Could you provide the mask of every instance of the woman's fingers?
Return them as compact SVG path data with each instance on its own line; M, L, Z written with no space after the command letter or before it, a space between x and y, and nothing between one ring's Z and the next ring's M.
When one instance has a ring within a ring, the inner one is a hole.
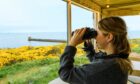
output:
M89 45L92 43L91 40L92 39L89 39L84 42L88 43L86 44Z
M77 31L77 35L82 38L86 30L87 29L83 28L81 29L80 29Z
M86 29L87 28L83 28L81 31L81 35L83 38L84 33L85 35Z
M78 29L73 33L75 34L71 37L70 44L74 46L75 46L83 42L83 39L82 38L86 30L87 29L83 28L82 29Z
M76 29L74 33L76 35L74 36L81 37L82 38L86 30L87 29L83 28L81 29Z

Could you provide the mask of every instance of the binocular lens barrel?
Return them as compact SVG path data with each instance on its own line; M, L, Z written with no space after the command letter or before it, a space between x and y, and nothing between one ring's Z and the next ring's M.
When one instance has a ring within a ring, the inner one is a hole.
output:
M88 39L95 38L97 35L97 31L96 30L92 28L86 27L86 30L82 38L83 40ZM74 32L74 30L72 33L73 36Z

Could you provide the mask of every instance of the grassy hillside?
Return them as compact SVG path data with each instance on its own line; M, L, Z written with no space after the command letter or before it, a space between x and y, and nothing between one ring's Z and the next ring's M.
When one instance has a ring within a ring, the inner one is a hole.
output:
M65 47L65 44L59 44L61 45L49 46L37 46L39 47L24 46L19 48L7 49L0 49L0 84L46 84L50 81L58 77L59 59L59 58L63 51ZM84 56L80 56L85 54L83 50L80 48L83 46L79 46L77 51L78 53L76 56L76 64L82 64L88 62L88 61Z
M19 48L7 49L0 49L0 84L46 84L50 81L58 77L59 62L59 58L61 54L62 54L65 47L65 44L59 44L61 45L49 46L37 46L39 47L24 46ZM82 48L81 44L79 47L78 45L78 54L76 54L75 61L75 65L79 65L84 64L89 62L85 56L84 57L85 53L81 48ZM131 45L132 52L135 52L140 53L140 39L132 39L134 40L129 40Z
M38 60L30 61L26 61L19 63L14 64L10 66L6 66L0 69L0 84L46 84L50 81L56 78L57 77L58 77L59 61L59 59L54 59L50 58L48 59ZM83 56L84 57L80 56L82 57L76 57L76 61L75 64L80 65L78 64L88 63L88 60Z
M129 41L131 45L132 52L135 52L140 54L140 39L133 39L129 40Z

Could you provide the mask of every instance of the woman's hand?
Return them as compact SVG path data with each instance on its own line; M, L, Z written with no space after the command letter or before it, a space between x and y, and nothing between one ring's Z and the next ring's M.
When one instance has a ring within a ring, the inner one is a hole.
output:
M86 28L81 28L83 29L77 29L74 33L70 40L69 45L72 46L76 47L76 46L84 41L83 39L82 41L82 38L86 30Z
M84 50L86 51L90 51L91 49L91 52L94 48L93 44L92 43L91 39L87 39L86 41L85 39L84 46Z
M87 39L86 41L85 39L85 44L88 46L92 45L92 43L91 39Z

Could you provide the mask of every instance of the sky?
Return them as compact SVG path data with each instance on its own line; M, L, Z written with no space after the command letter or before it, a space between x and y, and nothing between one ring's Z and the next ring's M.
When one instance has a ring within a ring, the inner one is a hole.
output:
M0 32L43 32L60 31L65 31L66 25L66 3L60 0L0 0ZM63 22L63 26L62 24Z
M129 31L140 31L140 15L135 15L137 16L124 16L122 17L125 21Z
M66 4L64 1L60 0L0 0L0 33L7 32L66 32L67 26L67 17L66 8ZM73 5L72 6L72 30L83 27L87 26L89 27L93 27L93 23L92 12L80 8ZM139 25L140 20L140 16L131 17L133 16L129 17L122 17L126 20L129 30L140 30L140 23Z

